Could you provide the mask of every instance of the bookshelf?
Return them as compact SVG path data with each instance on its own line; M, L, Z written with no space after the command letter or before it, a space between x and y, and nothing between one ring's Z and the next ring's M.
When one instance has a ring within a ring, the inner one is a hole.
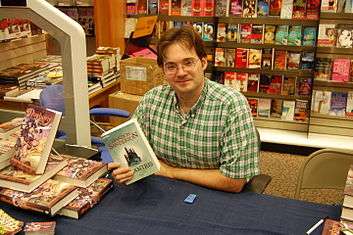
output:
M89 110L88 99L82 99L82 97L88 97L88 87L86 75L86 54L85 35L83 29L79 24L45 1L39 0L31 0L21 6L0 6L0 15L8 18L19 17L31 20L36 25L45 30L59 42L61 46L61 53L63 57L62 63L65 106L65 117L61 123L68 136L67 143L75 144L83 146L91 146L90 133Z

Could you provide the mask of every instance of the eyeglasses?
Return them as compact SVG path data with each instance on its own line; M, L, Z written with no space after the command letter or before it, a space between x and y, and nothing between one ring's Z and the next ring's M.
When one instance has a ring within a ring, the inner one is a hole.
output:
M164 63L163 67L166 74L167 75L174 75L177 73L178 69L178 65L180 64L183 70L186 71L190 71L194 70L195 66L199 60L198 58L185 58L187 59L183 59L181 63L169 62Z

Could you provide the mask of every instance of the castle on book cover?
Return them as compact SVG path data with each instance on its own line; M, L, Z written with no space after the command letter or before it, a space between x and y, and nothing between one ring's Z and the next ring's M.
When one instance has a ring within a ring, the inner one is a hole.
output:
M130 167L134 172L133 179L127 183L129 184L132 183L147 176L159 171L160 165L158 160L154 153L136 119L132 119L102 134L102 139L105 144L109 150L112 157L113 161L118 162L125 167Z
M41 174L44 172L51 149L60 120L62 113L32 105L27 108L24 120L22 124L20 134L16 142L15 148L16 150L11 160L11 164L24 171L33 174Z

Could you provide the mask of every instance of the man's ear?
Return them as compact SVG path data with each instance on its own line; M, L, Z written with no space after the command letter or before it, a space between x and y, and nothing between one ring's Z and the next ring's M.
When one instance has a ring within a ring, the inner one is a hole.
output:
M207 59L206 58L202 58L201 61L202 66L203 70L206 70L208 63L207 64Z

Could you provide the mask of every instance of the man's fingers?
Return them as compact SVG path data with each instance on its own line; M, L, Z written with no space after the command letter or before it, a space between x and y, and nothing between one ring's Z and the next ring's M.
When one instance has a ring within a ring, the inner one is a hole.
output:
M108 170L114 169L120 167L120 164L116 162L111 162L113 163L109 163L108 166Z

